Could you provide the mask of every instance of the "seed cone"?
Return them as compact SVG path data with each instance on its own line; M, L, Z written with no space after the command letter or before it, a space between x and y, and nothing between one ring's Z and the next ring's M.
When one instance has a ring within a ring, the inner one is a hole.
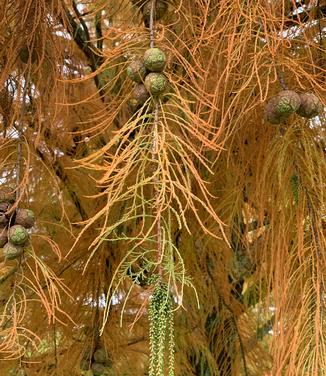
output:
M93 356L95 363L100 363L106 366L107 367L111 367L112 365L111 359L108 357L107 353L104 348L99 348L94 352Z
M320 114L323 110L323 106L318 97L311 93L303 93L305 94L300 94L301 104L298 110L297 109L297 114L303 117L308 118L312 118Z
M271 98L267 104L265 110L267 122L268 121L273 124L278 124L286 120L290 115L298 110L300 106L301 102L300 96L295 92L291 90L285 90L278 93L275 97Z
M91 368L93 372L94 376L102 376L102 374L106 371L106 367L103 364L99 363L93 363Z
M157 96L163 93L164 93L165 90L167 86L167 80L165 76L163 74L159 73L151 73L146 76L145 82L145 86L149 93L154 96Z
M26 229L23 226L19 225L15 225L11 227L10 226L8 233L8 237L10 242L15 245L23 245L27 242L28 238L28 233Z
M108 358L106 352L103 348L102 348L95 350L93 357L95 361L95 362L104 364L107 360Z
M134 82L139 83L143 82L147 73L146 66L145 68L143 60L138 58L138 59L133 60L127 68L127 73L128 75Z
M14 190L8 189L1 189L0 192L0 203L14 203L15 201L15 192L12 191Z
M1 204L0 202L0 212L1 214L7 212L10 208L11 207L10 203L6 202L2 202Z
M151 48L147 50L146 49L144 56L144 64L147 69L152 72L160 72L164 69L166 62L166 58L165 54L161 49L157 48Z
M154 11L154 20L158 20L162 18L165 14L168 8L168 5L166 1L162 0L156 0L156 3ZM152 3L151 1L147 1L142 7L142 11L145 22L149 22L151 13Z
M4 246L8 241L8 234L7 229L3 228L1 228L0 231L0 248L3 248Z
M132 97L129 102L129 103L133 110L137 110L138 109L143 105L144 105L148 98L149 98L149 94L146 88L143 84L139 84L135 86Z
M16 213L15 222L16 225L20 225L28 229L34 226L35 222L35 216L33 211L29 209L18 209Z
M5 226L9 223L9 219L8 218L4 213L0 213L0 227L4 227Z
M7 260L12 260L22 255L23 253L23 249L21 246L13 244L10 242L9 242L5 244L3 248L3 252L6 259Z

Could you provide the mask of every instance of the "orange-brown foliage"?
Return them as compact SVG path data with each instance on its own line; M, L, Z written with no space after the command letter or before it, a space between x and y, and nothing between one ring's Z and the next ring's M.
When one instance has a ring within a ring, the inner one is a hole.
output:
M140 111L133 113L129 103L132 93L132 83L125 71L133 56L142 54L149 47L149 30L145 27L136 1L0 0L0 169L1 186L11 186L18 191L16 205L33 209L37 217L29 249L19 261L2 261L0 268L0 341L0 375L81 375L80 360L100 346L104 346L112 361L110 375L145 375L149 357L147 307L152 291L150 286L134 283L129 272L142 270L145 262L151 262L151 272L168 282L175 299L175 375L321 375L326 373L325 326L325 180L325 113L310 121L293 113L285 124L271 125L264 119L264 108L269 98L286 88L302 93L311 91L325 104L325 28L326 6L323 1L265 0L170 0L167 14L155 24L155 45L164 50L168 61L164 72L170 84L168 101L161 101L155 106L150 98Z

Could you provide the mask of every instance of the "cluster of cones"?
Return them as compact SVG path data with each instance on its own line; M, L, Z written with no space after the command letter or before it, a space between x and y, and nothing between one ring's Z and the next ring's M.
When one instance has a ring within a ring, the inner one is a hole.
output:
M133 111L136 111L142 107L151 96L156 98L164 93L168 86L168 80L162 72L166 64L166 57L164 52L158 48L150 48L145 52L143 56L138 56L133 59L127 69L127 74L135 83L131 99L129 103ZM152 10L152 1L148 0L132 0L132 3L139 8L142 14L145 26L149 27L149 23ZM158 20L163 17L167 11L168 7L167 1L163 0L155 0L155 7L153 10L153 20Z
M106 350L102 347L98 347L94 352L92 356L90 358L89 354L85 354L85 355L82 360L80 366L81 370L86 371L87 372L90 368L93 373L94 376L102 376L106 374L106 371L112 367L112 363L110 359L107 354Z
M33 211L28 209L19 208L14 211L10 210L15 201L15 196L12 192L4 191L0 191L0 248L3 248L3 253L6 260L11 260L19 257L24 253L24 248L28 245L29 239L29 235L27 230L33 227L35 222L35 217Z
M133 110L137 110L146 103L150 96L158 98L157 97L164 93L167 87L168 83L167 79L162 72L166 64L166 57L164 52L158 48L151 48L146 50L143 57L135 57L126 70L128 75L136 84L133 90L132 97L129 103Z
M299 94L292 90L282 90L275 96L270 99L265 108L267 121L273 124L279 124L286 121L291 114L295 113L302 117L307 118L312 118L322 113L323 109L323 106L317 96L311 93L305 93Z

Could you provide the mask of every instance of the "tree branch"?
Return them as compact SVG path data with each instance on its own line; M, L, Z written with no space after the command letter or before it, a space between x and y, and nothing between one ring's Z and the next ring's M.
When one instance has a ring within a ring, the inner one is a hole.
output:
M65 27L66 27L68 32L87 58L92 72L95 72L99 66L103 64L104 60L100 53L100 51L90 42L90 38L88 30L84 20L81 22L82 17L76 6L76 9L79 15L79 19L83 27L82 29L78 23L77 23L64 3L62 1L62 7L64 11L67 23L61 16L59 19L60 23ZM93 77L98 90L103 101L103 98L105 93L102 87L99 79L97 75Z
M86 41L87 43L90 42L90 36L88 28L83 18L78 9L75 1L73 0L72 3L74 11L78 19L84 30L86 37Z
M102 18L101 11L95 14L95 25L97 44L97 49L101 51L102 51L103 47L103 43L102 24Z
M69 178L64 170L57 160L55 162L51 163L42 152L38 147L36 150L37 155L41 158L41 159L47 166L52 165L53 170L58 178L62 181L66 188L68 193L70 196L82 220L87 220L88 218L86 211L84 210L80 200L76 193L75 193L73 189L71 189L70 184Z
M317 6L303 12L299 13L293 14L286 19L284 23L284 25L288 28L295 26L297 26L303 23L306 23L313 20L317 20L326 17L326 5L322 5L324 6ZM316 12L316 14L315 18L311 18L311 15L315 12Z

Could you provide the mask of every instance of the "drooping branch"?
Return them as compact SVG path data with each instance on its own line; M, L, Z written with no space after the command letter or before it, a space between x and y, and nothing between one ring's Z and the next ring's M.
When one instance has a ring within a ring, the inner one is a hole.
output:
M56 175L64 185L81 218L83 221L87 220L88 216L82 205L81 201L78 196L77 194L71 186L71 184L68 176L61 165L58 160L53 161L52 164L46 156L45 153L40 150L40 148L36 149L37 154L41 159L43 163L44 163L48 166L52 166L52 168Z
M90 41L90 37L88 29L86 24L76 6L75 13L77 10L77 15L83 27L81 28L72 15L66 5L62 1L62 5L65 15L66 20L61 17L59 19L60 23L65 27L66 27L68 32L73 39L87 58L90 67L93 73L102 65L104 61L103 57L97 47ZM97 75L95 75L94 78L95 83L100 95L100 96L103 101L104 92L100 81Z

